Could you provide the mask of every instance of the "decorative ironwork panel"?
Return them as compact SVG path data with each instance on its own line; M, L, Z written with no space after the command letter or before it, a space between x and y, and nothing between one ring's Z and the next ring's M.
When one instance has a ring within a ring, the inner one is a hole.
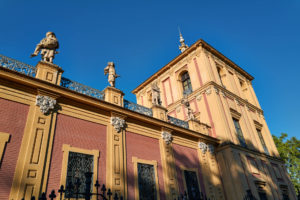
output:
M153 116L153 114L152 109L145 107L129 101L124 99L124 108L140 113L148 116Z
M156 184L154 167L153 165L138 163L138 182L139 196L139 200L156 200L157 198Z
M188 122L182 120L169 116L168 117L168 121L172 124L183 127L184 128L189 129L189 127Z
M86 95L102 100L104 100L104 92L90 87L69 79L62 77L61 80L61 86L77 92L82 94Z
M19 61L5 56L0 54L0 67L6 68L20 73L24 74L28 76L35 77L36 73L36 68L33 66L23 63Z
M188 199L191 200L197 200L201 199L200 196L199 186L197 178L197 176L196 172L192 171L184 170L184 174L186 183L186 185L188 192Z
M81 153L69 152L67 171L66 186L66 192L65 197L68 198L77 198L75 197L84 198L83 193L85 192L86 186L86 175L84 175L88 172L93 172L93 164L94 160L93 159L93 155L83 154Z

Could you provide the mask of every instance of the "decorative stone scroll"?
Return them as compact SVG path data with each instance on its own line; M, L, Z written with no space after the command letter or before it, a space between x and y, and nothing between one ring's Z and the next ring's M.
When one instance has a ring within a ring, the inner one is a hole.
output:
M207 150L207 145L203 142L199 142L198 145L199 149L201 150L203 154L205 154Z
M50 110L53 110L54 109L57 102L56 101L56 100L48 96L45 96L37 95L36 100L36 105L40 107L40 111L44 114L48 114Z
M118 132L116 133L119 133L126 128L126 124L125 120L118 117L111 117L111 123L116 131Z
M166 144L168 144L172 143L173 138L171 133L164 131L163 131L161 135L163 140L164 140Z

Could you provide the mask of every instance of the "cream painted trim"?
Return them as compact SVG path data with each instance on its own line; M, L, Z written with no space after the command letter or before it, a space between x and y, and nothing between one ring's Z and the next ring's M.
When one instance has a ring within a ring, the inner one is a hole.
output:
M0 132L0 164L1 162L3 157L4 151L6 144L9 140L10 136L10 134L2 132ZM1 168L1 164L0 166Z
M230 112L232 117L238 120L240 120L241 116L241 115L242 114L237 111L231 108L230 107Z
M186 192L188 193L186 181L184 174L185 169L187 171L191 171L195 172L197 176L198 186L199 191L202 192L201 190L199 178L198 169L196 168L187 168L181 165L180 167L182 175L184 182L184 187Z
M110 122L110 118L108 116L108 112L107 115L101 114L100 114L97 112L88 111L87 109L83 109L65 104L60 103L62 110L57 111L59 112L57 113L62 114L72 117L73 117L84 120L107 126Z
M93 169L94 173L93 175L92 192L95 192L94 185L95 181L96 182L98 175L98 161L97 163L99 156L99 150L91 150L83 149L75 147L72 147L68 144L63 144L62 148L63 154L62 166L61 170L61 174L60 185L62 185L66 186L66 182L67 168L68 162L69 152L73 152L92 155L94 156L94 164ZM91 198L94 199L96 199L96 197ZM60 197L61 196L58 196L58 200Z
M132 161L134 164L134 179L135 179L134 183L135 195L135 199L138 200L139 198L138 180L138 171L137 164L139 163L153 165L154 167L155 178L157 195L157 200L160 200L159 189L158 179L157 166L157 161L155 160L149 160L139 159L136 157L132 157Z

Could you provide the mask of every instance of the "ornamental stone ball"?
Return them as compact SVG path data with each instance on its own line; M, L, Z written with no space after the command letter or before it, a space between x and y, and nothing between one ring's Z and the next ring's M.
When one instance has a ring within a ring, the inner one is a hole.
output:
M57 39L54 33L52 32L47 32L46 35L46 37L42 39L38 45L37 45L33 54L31 54L31 57L35 57L36 56L40 53L42 57L42 61L53 63L53 60L55 56L55 54L57 54L59 53L55 50L59 48L59 44Z
M108 73L108 81L111 87L115 87L115 79L119 77L120 77L120 76L116 74L115 66L113 62L108 62L108 64L104 69L104 75L107 75Z

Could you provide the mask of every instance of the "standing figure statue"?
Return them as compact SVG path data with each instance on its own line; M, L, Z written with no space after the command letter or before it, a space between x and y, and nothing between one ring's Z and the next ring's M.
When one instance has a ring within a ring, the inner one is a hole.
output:
M157 83L153 83L151 86L152 94L152 104L155 105L161 105L160 92L160 90L158 86L157 87Z
M31 54L31 57L37 56L39 53L41 51L42 61L53 63L53 60L55 56L58 52L55 50L59 48L59 44L57 39L54 33L52 32L47 32L46 34L46 38L43 38L37 46L33 54Z
M112 62L108 62L108 64L104 69L104 75L108 74L108 81L111 87L115 87L115 79L119 77L120 77L120 76L116 74L115 67L114 63Z
M188 120L195 120L195 115L194 117L193 111L190 107L190 104L186 96L182 99L181 103L185 106L187 110Z

